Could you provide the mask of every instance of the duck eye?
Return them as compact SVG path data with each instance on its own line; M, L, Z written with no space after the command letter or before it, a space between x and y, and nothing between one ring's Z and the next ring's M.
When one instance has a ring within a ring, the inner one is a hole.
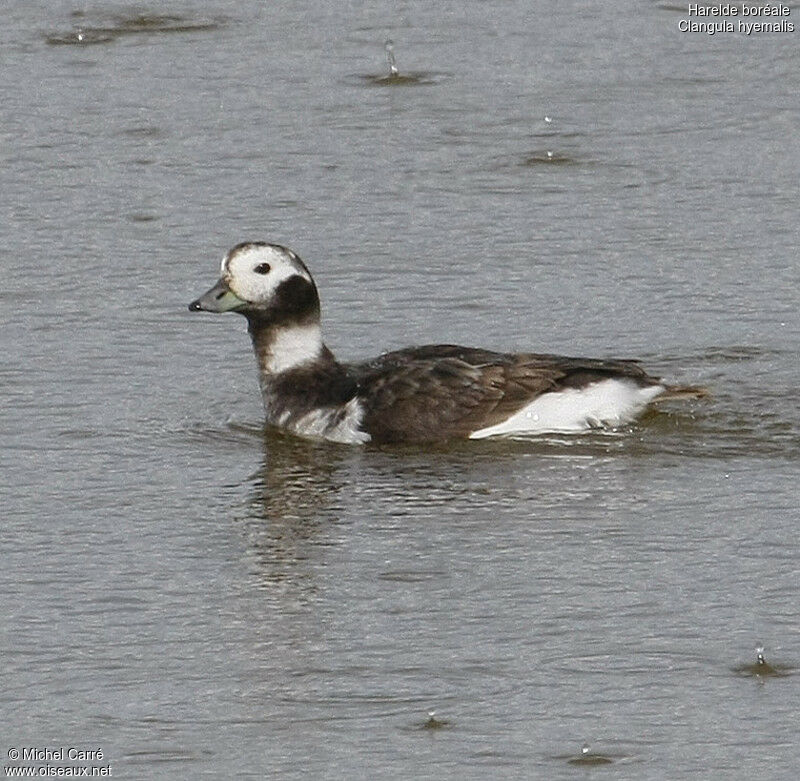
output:
M253 271L259 274L265 275L269 272L271 268L268 263L261 263L254 267Z

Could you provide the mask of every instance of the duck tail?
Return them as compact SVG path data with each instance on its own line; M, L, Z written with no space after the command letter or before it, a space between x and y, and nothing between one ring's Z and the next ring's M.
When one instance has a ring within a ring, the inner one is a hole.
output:
M711 394L707 388L700 386L684 385L686 386L672 385L667 385L664 392L658 395L653 401L655 403L680 399L705 399L710 398Z

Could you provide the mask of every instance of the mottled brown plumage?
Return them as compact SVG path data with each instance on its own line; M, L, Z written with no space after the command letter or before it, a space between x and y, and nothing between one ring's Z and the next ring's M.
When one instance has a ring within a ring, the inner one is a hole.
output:
M448 345L430 345L388 353L373 361L350 367L358 378L359 392L365 407L363 427L372 434L374 441L397 442L420 442L467 437L474 431L502 423L543 393L557 391L562 388L580 388L604 378L627 378L643 386L658 385L660 381L648 375L635 361L572 358L543 354L514 354Z

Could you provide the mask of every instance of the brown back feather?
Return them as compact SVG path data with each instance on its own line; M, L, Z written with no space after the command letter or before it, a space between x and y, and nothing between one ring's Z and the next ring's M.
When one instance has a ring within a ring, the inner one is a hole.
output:
M598 380L613 377L627 377L642 385L657 384L657 380L649 376L633 361L610 361L532 354L508 354L447 345L407 349L387 354L367 364L350 367L356 376L365 408L363 426L377 442L421 442L467 436L476 430L501 423L543 393L565 387L582 387Z

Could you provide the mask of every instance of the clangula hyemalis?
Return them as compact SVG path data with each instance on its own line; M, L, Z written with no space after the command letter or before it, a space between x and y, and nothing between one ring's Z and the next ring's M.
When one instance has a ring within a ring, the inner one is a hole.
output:
M320 321L320 302L315 282L303 261L289 248L263 242L244 242L232 248L222 260L220 281L188 307L191 311L238 312L246 317L258 363L260 384L268 424L301 436L348 443L423 443L458 438L481 438L502 435L574 432L629 423L655 399L704 396L703 388L670 386L647 374L635 361L575 358L533 353L512 354L450 345L433 345L396 350L359 364L340 364L323 342Z

